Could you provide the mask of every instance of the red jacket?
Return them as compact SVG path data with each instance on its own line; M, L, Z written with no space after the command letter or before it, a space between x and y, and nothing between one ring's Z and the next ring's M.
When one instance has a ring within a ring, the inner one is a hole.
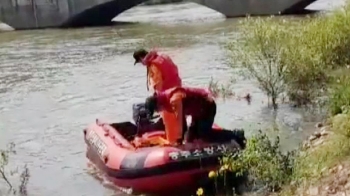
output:
M172 61L169 56L165 55L160 55L155 51L150 51L143 60L143 64L144 64L148 67L152 65L156 66L161 73L163 82L162 83L162 88L157 90L163 91L173 87L181 86L182 85L182 81L179 75L177 66Z
M195 118L200 118L204 115L206 114L206 109L208 105L209 102L213 101L212 95L207 89L188 87L176 87L167 90L157 95L158 105L158 107L162 109L162 110L166 110L170 112L173 110L171 106L170 100L173 94L179 91L180 91L184 92L186 96L182 99L183 109L183 114L191 116Z

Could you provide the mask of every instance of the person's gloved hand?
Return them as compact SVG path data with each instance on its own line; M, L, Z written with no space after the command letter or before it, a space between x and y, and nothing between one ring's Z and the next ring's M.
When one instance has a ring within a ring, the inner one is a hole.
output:
M142 138L138 137L135 137L135 138L132 142L133 145L137 148L141 146L142 144Z

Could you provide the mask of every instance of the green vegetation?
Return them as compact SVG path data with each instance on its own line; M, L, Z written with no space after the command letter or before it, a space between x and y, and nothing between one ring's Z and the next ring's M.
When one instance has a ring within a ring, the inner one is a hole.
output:
M228 48L231 52L231 57L235 65L238 65L243 68L245 75L251 77L257 81L261 88L271 99L274 106L277 106L277 100L282 93L287 94L290 100L298 105L308 104L314 101L318 97L326 92L330 81L329 71L331 71L349 65L350 57L349 48L350 36L348 33L350 29L350 9L348 5L345 9L336 11L328 16L321 15L300 20L291 21L273 17L256 19L248 18L242 21L242 27L243 35L239 42L233 42L229 44Z
M282 185L289 181L293 171L294 160L295 162L294 156L295 152L282 153L280 149L279 138L278 138L273 142L264 134L260 130L257 135L252 137L247 144L246 149L242 153L229 156L223 159L223 164L228 166L229 170L234 173L238 175L243 175L245 171L249 171L249 184L256 186L256 185L264 187L270 191L275 191L280 189Z
M224 99L233 97L236 94L233 91L231 84L227 84L225 85L221 84L220 85L218 81L214 81L212 77L210 81L209 80L208 89L210 90L214 96L215 97L219 97Z
M330 97L330 111L332 115L334 115L342 113L346 113L348 112L350 108L348 107L350 104L350 87L349 89L350 83L350 70L342 69L338 70L338 73L335 73L337 77L334 78L333 86L332 87L333 91Z
M0 149L0 181L2 180L7 184L9 188L8 193L13 193L11 194L16 195L18 193L23 196L27 195L27 185L30 177L29 170L26 165L24 166L23 171L20 173L19 178L19 183L18 188L15 188L13 184L9 181L11 181L9 177L17 173L16 171L8 171L9 161L9 159L11 154L15 154L16 152L14 149L15 146L12 142L5 151ZM3 190L0 190L0 195L1 195Z
M342 8L325 15L318 15L292 21L280 17L258 18L247 18L242 21L241 28L243 32L240 41L230 43L227 47L234 65L242 68L244 75L255 80L270 99L274 108L277 108L278 100L287 97L290 102L297 106L307 106L318 102L320 98L327 97L326 103L329 113L328 124L332 132L321 145L307 149L301 148L294 152L283 153L279 147L278 138L273 143L261 132L247 141L247 148L239 154L227 156L223 160L223 167L240 175L244 172L249 172L249 184L258 185L277 195L299 195L303 188L319 183L325 171L337 164L350 158L350 34L350 3ZM215 176L221 176L218 170Z

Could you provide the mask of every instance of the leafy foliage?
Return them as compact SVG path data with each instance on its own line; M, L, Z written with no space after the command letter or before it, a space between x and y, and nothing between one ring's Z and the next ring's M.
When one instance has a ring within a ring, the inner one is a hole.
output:
M335 78L334 84L332 85L329 104L331 114L334 115L344 113L348 113L350 108L350 77L347 75L346 75ZM348 73L350 72L346 72L344 73Z
M281 93L286 93L291 101L293 101L298 105L308 104L327 91L327 86L330 81L329 74L332 70L344 67L350 64L350 34L348 33L350 29L350 5L348 4L342 9L337 10L328 15L320 15L300 20L285 20L281 18L270 17L266 18L248 18L243 20L241 27L243 34L240 41L231 42L228 46L234 67L241 66L247 75L255 79L261 88L272 100L273 105L276 109L276 100Z
M228 45L228 49L232 52L231 55L234 67L240 66L247 71L242 73L247 77L256 79L261 89L272 99L272 103L275 109L277 106L276 100L280 93L284 91L283 74L286 70L285 64L282 62L283 46L282 42L285 38L284 29L279 23L275 23L272 17L265 19L261 18L255 19L248 18L244 20L242 30L243 38L242 36L242 41L237 42L233 42ZM275 34L278 30L279 34Z
M350 57L350 3L346 6L326 15L318 15L300 20L286 21L282 18L269 17L265 18L247 18L242 21L241 29L243 33L240 41L231 42L228 47L232 61L232 68L241 67L244 75L256 80L262 90L271 98L274 108L277 108L277 100L281 94L287 94L290 100L300 106L314 102L320 96L329 95L328 104L331 115L331 127L334 132L324 144L312 150L284 153L280 150L278 137L274 142L269 140L265 134L259 133L248 140L247 147L243 152L225 157L222 164L228 167L230 171L240 173L249 172L249 182L254 185L261 185L267 187L271 191L275 191L286 185L293 184L298 185L317 181L322 174L322 170L331 166L337 162L349 158L350 154L350 79L349 75Z
M260 131L257 135L248 140L247 145L245 150L240 153L231 155L223 159L223 165L228 165L230 171L235 173L238 175L243 175L247 170L249 174L249 183L254 186L258 185L266 187L271 191L275 191L279 190L282 186L290 181L293 170L293 167L296 155L295 151L283 153L280 148L279 138L277 137L275 141L273 142L264 134Z

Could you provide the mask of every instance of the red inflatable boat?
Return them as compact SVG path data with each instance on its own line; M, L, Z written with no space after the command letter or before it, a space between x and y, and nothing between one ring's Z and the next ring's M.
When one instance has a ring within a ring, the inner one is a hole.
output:
M109 180L119 187L131 189L136 192L149 193L159 193L165 191L174 190L185 187L196 186L199 180L207 178L209 171L215 169L219 166L218 158L226 152L240 150L245 139L243 135L239 140L235 131L227 131L216 127L213 129L212 142L203 142L199 144L189 144L178 147L164 146L166 147L155 146L151 147L135 148L131 142L137 133L137 126L130 122L116 123L110 124L106 123L102 123L97 120L84 130L84 136L87 147L87 151L86 156L98 169L105 173ZM141 137L146 137L165 136L164 131L153 131L144 133Z
M137 105L133 104L133 116L135 124L128 122L114 123L110 124L101 122L99 120L84 129L84 138L87 145L86 157L116 185L121 188L143 193L160 193L183 189L197 186L200 181L207 178L209 171L215 169L219 166L219 159L224 153L237 151L245 147L245 139L243 130L236 130L232 131L222 129L215 125L212 132L208 135L208 139L198 142L175 147L169 146L152 146L135 148L133 142L139 138L150 139L157 137L161 137L165 138L164 126L160 119L157 123L151 122L152 117L148 117L143 105Z

